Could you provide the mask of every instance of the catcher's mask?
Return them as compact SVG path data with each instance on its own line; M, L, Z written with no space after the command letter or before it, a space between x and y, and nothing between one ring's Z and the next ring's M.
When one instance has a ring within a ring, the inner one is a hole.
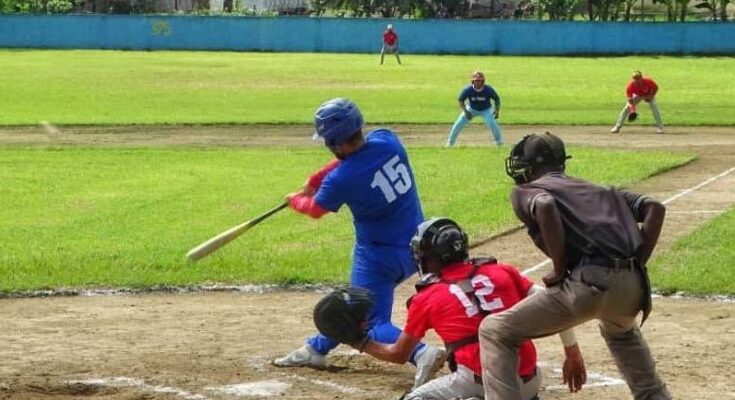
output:
M572 157L566 155L566 150L563 141L558 137L548 132L543 133L534 133L524 136L512 149L509 156L506 159L506 172L517 184L528 183L535 168L541 166L556 167L564 171L566 160Z
M434 260L439 262L443 266L455 262L468 259L468 236L457 223L450 219L441 217L434 217L420 224L417 229L416 233L411 240L411 248L417 270L420 276L427 273L425 262L428 260Z

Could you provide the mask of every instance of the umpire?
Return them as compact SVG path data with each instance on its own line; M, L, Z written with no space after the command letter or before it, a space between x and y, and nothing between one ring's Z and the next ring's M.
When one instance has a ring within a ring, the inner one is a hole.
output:
M521 400L517 351L519 344L526 340L552 335L592 319L599 320L601 333L622 375L636 400L672 399L665 385L658 376L648 345L642 336L635 319L639 311L643 311L642 324L651 310L650 286L645 266L658 240L665 214L665 206L652 198L594 184L565 175L566 150L562 141L555 135L548 133L527 135L514 147L506 161L506 172L517 183L510 197L515 213L525 225L536 246L552 259L554 269L542 279L549 290L530 297L504 312L487 317L480 326L481 357L486 400Z

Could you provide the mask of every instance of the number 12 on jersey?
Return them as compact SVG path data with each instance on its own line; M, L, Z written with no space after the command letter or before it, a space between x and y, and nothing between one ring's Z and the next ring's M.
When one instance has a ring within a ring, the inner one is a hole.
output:
M488 276L477 274L471 280L471 284L474 289L474 295L479 301L480 308L487 312L492 312L499 309L503 309L504 305L501 298L497 297L490 301L485 297L491 295L495 288ZM449 290L462 304L465 308L466 313L468 317L472 317L480 312L475 302L467 296L467 295L457 284L450 284Z
M398 195L401 195L409 191L413 185L411 177L405 164L401 163L397 154L383 165L381 169L376 171L372 182L371 183L371 188L379 188L383 194L387 202L391 203L397 199Z

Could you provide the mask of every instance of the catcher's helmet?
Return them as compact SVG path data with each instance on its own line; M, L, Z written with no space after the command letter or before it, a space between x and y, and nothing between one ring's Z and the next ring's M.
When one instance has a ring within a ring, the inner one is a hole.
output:
M572 157L566 155L566 150L563 141L558 137L548 132L543 133L534 133L524 136L512 149L509 156L506 159L506 173L518 183L527 183L534 167L540 166L559 167L563 172L565 165L565 161Z
M420 276L428 272L425 269L424 260L431 259L438 261L443 266L455 262L468 259L468 236L457 223L450 219L441 217L435 217L421 223L418 227L417 231L411 240L411 247L417 270Z
M364 121L361 112L355 103L345 98L335 98L320 105L315 114L314 121L316 129L315 137L323 137L326 147L333 148L342 144L352 137L356 132L364 126Z

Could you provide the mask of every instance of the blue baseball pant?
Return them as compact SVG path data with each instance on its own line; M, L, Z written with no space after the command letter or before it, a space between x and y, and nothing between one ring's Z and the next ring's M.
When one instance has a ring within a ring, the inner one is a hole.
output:
M491 131L496 145L500 146L504 144L501 130L493 115L493 109L491 108L481 111L476 110L468 106L467 109L473 116L480 116L485 120L486 124ZM460 114L451 129L447 142L447 146L453 146L456 142L458 135L470 122L470 121L463 113Z
M416 272L413 259L408 245L403 248L388 246L368 246L356 244L353 253L353 261L350 282L351 286L366 288L374 294L375 305L369 315L369 327L368 336L374 341L384 343L395 343L401 333L401 329L392 324L391 319L395 288ZM326 354L340 343L320 334L308 338L307 343L321 354ZM413 351L409 359L414 364L414 355L426 345L420 342Z

